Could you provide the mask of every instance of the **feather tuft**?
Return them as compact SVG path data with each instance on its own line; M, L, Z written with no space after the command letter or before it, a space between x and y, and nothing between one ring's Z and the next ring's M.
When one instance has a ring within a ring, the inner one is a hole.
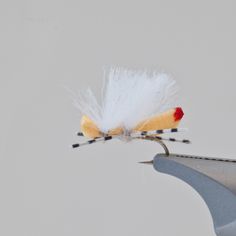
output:
M130 130L136 126L139 122L179 105L177 103L177 96L178 88L175 81L166 74L153 72L152 74L145 71L135 71L118 68L112 68L108 71L105 71L105 83L103 91L101 104L100 105L90 89L80 92L76 100L75 104L82 114L88 116L97 126L102 132L106 133L110 130L119 127L123 127L127 130Z

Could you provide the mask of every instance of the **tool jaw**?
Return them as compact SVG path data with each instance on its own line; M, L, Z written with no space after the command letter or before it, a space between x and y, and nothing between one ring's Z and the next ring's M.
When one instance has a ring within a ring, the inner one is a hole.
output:
M147 164L152 164L155 170L178 178L185 182L195 189L207 204L213 220L215 232L217 236L236 236L236 185L236 161L234 160L217 158L212 158L178 154L170 154L168 157L164 154L157 154L152 161L142 163Z

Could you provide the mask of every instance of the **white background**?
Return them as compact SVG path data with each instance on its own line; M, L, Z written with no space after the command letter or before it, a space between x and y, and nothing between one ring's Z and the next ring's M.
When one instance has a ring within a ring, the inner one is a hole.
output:
M181 125L190 129L180 137L192 139L192 145L176 144L168 144L170 150L176 153L182 153L230 158L235 158L236 113L235 108L235 83L236 27L235 1L189 1L185 0L175 1L158 0L154 1L141 1L123 0L119 1L39 0L7 1L1 0L0 5L0 125L0 235L9 236L76 236L80 235L123 236L153 236L214 235L211 217L205 204L198 194L183 182L172 177L155 172L152 167L136 164L141 160L149 160L162 149L155 143L139 141L127 144L117 141L111 141L106 144L95 144L76 150L70 150L69 145L79 140L75 134L79 129L80 117L63 85L75 90L90 87L98 93L101 87L103 66L112 65L124 66L133 69L154 69L170 73L178 82L181 88L181 103L186 115Z

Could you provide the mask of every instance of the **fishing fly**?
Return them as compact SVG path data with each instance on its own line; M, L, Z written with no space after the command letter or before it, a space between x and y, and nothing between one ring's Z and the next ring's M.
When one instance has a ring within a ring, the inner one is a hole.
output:
M177 128L184 114L183 110L178 104L178 87L175 80L166 74L153 72L141 71L135 71L119 68L112 68L104 72L105 80L101 95L101 99L100 104L93 93L90 89L80 92L75 100L75 106L78 108L82 115L80 123L80 131L76 134L90 139L83 143L76 143L71 146L77 148L82 146L99 142L105 142L116 138L127 142L136 139L148 140L157 142L162 145L167 155L169 155L169 151L164 142L167 141L173 142L190 143L188 139L178 140L180 139L162 137L161 135L165 133L173 133L186 130L182 128Z

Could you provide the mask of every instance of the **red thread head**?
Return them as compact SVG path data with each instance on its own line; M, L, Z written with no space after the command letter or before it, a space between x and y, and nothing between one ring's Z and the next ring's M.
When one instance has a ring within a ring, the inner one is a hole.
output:
M174 117L175 121L177 121L181 120L184 114L184 113L181 107L176 107L175 110Z

